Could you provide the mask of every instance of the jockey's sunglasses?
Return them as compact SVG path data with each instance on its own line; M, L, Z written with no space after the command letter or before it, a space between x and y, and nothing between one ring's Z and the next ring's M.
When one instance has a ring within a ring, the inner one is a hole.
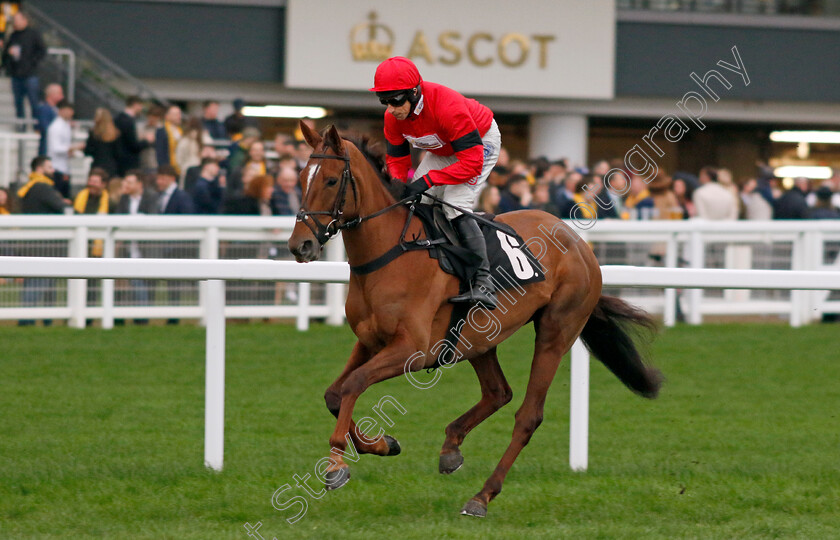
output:
M407 93L403 93L395 96L383 97L379 97L380 103L384 106L390 106L399 107L403 105L406 101L408 97Z

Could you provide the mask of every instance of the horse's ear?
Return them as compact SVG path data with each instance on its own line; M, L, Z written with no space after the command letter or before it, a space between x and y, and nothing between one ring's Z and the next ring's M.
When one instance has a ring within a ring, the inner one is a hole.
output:
M344 150L343 141L336 128L333 124L328 129L325 135L324 142L325 146L334 150L336 154L340 155L344 155Z
M304 138L308 145L314 149L322 142L322 138L317 132L310 128L308 124L304 120L300 120L300 128Z

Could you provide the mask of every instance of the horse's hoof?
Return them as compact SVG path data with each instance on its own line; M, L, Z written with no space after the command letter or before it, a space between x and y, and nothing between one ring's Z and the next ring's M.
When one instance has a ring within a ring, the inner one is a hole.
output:
M389 450L386 456L393 456L401 454L401 447L398 441L394 438L388 435L385 435L384 438L388 446Z
M470 499L465 505L461 511L461 515L467 515L481 518L486 517L487 511L486 505L479 501L475 499Z
M452 452L440 455L439 464L439 472L442 474L451 474L458 470L463 465L464 459L459 450Z
M338 489L348 482L350 476L349 467L344 467L334 471L328 471L325 475L324 479L325 489L328 490L334 490Z

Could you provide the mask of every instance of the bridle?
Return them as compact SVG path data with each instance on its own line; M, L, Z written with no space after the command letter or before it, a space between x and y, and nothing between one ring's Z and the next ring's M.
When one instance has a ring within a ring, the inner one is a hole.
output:
M331 159L344 161L344 167L339 182L338 191L331 211L310 211L305 208L311 191L308 184L306 198L301 204L300 209L296 216L296 221L305 224L310 230L318 241L322 245L342 230L355 227L368 220L374 218L408 202L419 198L419 195L413 195L402 199L386 207L366 216L360 216L348 221L343 221L344 207L346 202L347 186L350 185L353 191L354 199L358 202L358 191L356 181L351 171L349 155L332 155L331 154L311 154L309 159ZM329 224L324 225L312 216L330 216Z
M348 183L352 188L354 197L358 202L358 192L355 179L352 174L350 166L350 157L346 155L311 154L309 159L332 159L344 161L344 166L339 183L338 191L331 211L310 211L306 209L306 203L311 192L310 185L307 186L307 196L301 205L299 211L296 216L296 220L305 224L311 231L321 245L325 244L329 239L343 229L355 226L360 222L360 218L347 222L342 222ZM328 224L324 225L312 216L327 215L331 218Z

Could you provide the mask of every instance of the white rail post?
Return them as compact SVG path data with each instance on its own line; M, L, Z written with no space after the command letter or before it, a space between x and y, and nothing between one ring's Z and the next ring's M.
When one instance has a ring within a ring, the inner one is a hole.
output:
M224 444L224 409L225 387L225 280L206 280L206 300L204 318L206 322L206 374L205 397L205 441L204 460L205 466L220 472L223 466Z
M205 235L200 242L200 258L205 259L219 259L219 231L218 227L208 227ZM207 326L206 316L207 310L206 301L207 303L207 291L208 281L199 281L199 304L202 309L202 316L200 320L200 325Z
M672 288L668 288L664 290L664 301L663 322L666 327L673 327L676 323L676 289ZM664 263L666 268L675 268L678 266L678 246L676 237L676 233L671 233L668 238L666 246L665 259Z
M326 286L326 303L328 307L328 315L326 321L327 325L338 326L343 325L344 317L345 285L341 283L328 283ZM326 260L331 261L345 261L345 255L343 243L339 234L326 246L327 253Z
M308 282L300 282L298 292L298 308L296 320L296 329L299 331L306 331L309 329L310 319L311 289L311 284Z
M588 467L588 430L589 408L589 377L590 371L589 353L582 341L578 338L571 347L570 424L569 462L572 471L585 471Z
M704 268L705 251L703 240L700 231L695 230L690 233L689 247L690 251L690 263L692 268ZM689 324L697 325L702 323L702 317L701 304L703 296L703 289L689 289L689 311L687 319Z
M103 314L101 323L103 329L112 329L114 326L114 318L113 314L114 302L114 287L115 283L113 279L102 279L102 300ZM103 254L103 258L107 259L111 259L115 258L115 241L113 233L113 228L109 227L106 230L106 236L104 240Z
M87 281L84 279L68 279L67 284L67 289L68 305L71 311L70 319L68 321L68 326L75 328L85 328L85 315L87 300ZM85 258L88 256L88 228L83 226L76 228L74 237L70 244L70 256Z
M791 259L791 270L800 270L805 268L805 258L807 255L807 251L805 243L806 239L804 233L798 233L793 241ZM799 327L803 325L802 307L804 291L796 290L791 290L790 297L790 308L789 321L791 327Z

